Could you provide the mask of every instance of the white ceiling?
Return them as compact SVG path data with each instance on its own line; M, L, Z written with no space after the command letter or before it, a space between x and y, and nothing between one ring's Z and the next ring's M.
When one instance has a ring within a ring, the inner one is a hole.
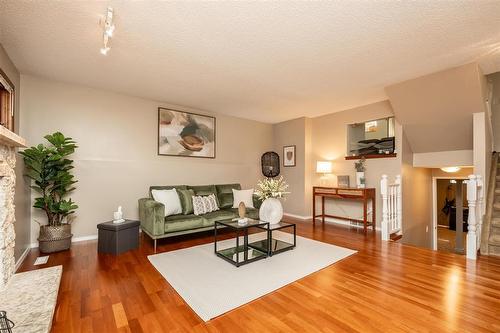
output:
M303 116L316 116L386 99L383 87L397 82L473 61L479 61L486 72L500 71L500 1L449 1L387 2L348 1L322 2L163 2L151 1L8 1L0 1L0 42L21 72L110 90L213 112L270 122L276 122ZM102 31L97 22L109 3L115 10L116 32L109 56L101 56Z

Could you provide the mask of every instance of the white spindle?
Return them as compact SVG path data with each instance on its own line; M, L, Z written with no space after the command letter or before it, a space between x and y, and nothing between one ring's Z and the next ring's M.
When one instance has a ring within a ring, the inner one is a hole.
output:
M476 175L477 191L477 226L476 230L477 238L477 249L480 249L481 239L482 227L484 211L483 203L484 195L484 183L481 175ZM470 215L470 211L469 209L469 213Z
M398 232L401 230L402 216L402 204L401 181L401 177L397 175L395 182L392 184L388 184L388 180L387 175L383 175L381 181L382 211L382 240L389 240L392 233Z
M387 175L382 175L381 183L381 187L382 205L382 220L381 224L382 234L382 240L387 241L389 240L388 211L388 192L388 182Z
M466 254L467 259L477 259L477 245L476 224L477 220L476 218L477 212L476 208L477 196L478 193L477 188L477 180L475 175L469 175L467 183L467 197L469 210L468 219L467 247Z

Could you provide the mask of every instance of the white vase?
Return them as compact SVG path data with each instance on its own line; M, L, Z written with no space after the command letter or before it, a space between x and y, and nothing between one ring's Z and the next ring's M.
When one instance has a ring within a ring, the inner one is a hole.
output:
M356 172L356 180L357 188L365 188L365 184L366 180L365 178L365 182L362 183L361 179L366 177L364 172Z
M283 208L280 200L276 198L266 198L263 202L259 210L259 217L261 221L268 222L271 224L276 224L280 222L283 216Z

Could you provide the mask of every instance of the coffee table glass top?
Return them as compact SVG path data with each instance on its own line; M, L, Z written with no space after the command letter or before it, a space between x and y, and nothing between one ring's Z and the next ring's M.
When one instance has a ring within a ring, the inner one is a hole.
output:
M236 229L242 229L255 226L259 226L266 227L268 224L268 222L265 222L248 218L248 221L244 224L242 224L238 223L237 219L229 219L217 221L216 223L229 227Z

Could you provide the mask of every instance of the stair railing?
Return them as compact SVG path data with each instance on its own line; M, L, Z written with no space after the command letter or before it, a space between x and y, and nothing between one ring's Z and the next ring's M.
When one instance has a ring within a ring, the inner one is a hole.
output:
M488 186L487 191L485 198L485 210L480 232L479 234L481 239L480 246L480 253L484 255L489 255L488 241L491 221L492 217L495 194L496 181L498 161L498 153L495 151L492 155L490 172L489 179L483 181L483 184L487 182Z
M400 175L396 176L394 183L389 183L387 175L382 175L381 183L382 209L382 220L381 224L382 240L387 241L390 239L391 234L402 232L402 202L401 179Z
M469 175L467 182L467 198L469 211L468 218L467 246L466 253L466 258L476 260L477 258L477 253L480 248L481 240L481 233L483 217L483 208L484 184L481 175Z

